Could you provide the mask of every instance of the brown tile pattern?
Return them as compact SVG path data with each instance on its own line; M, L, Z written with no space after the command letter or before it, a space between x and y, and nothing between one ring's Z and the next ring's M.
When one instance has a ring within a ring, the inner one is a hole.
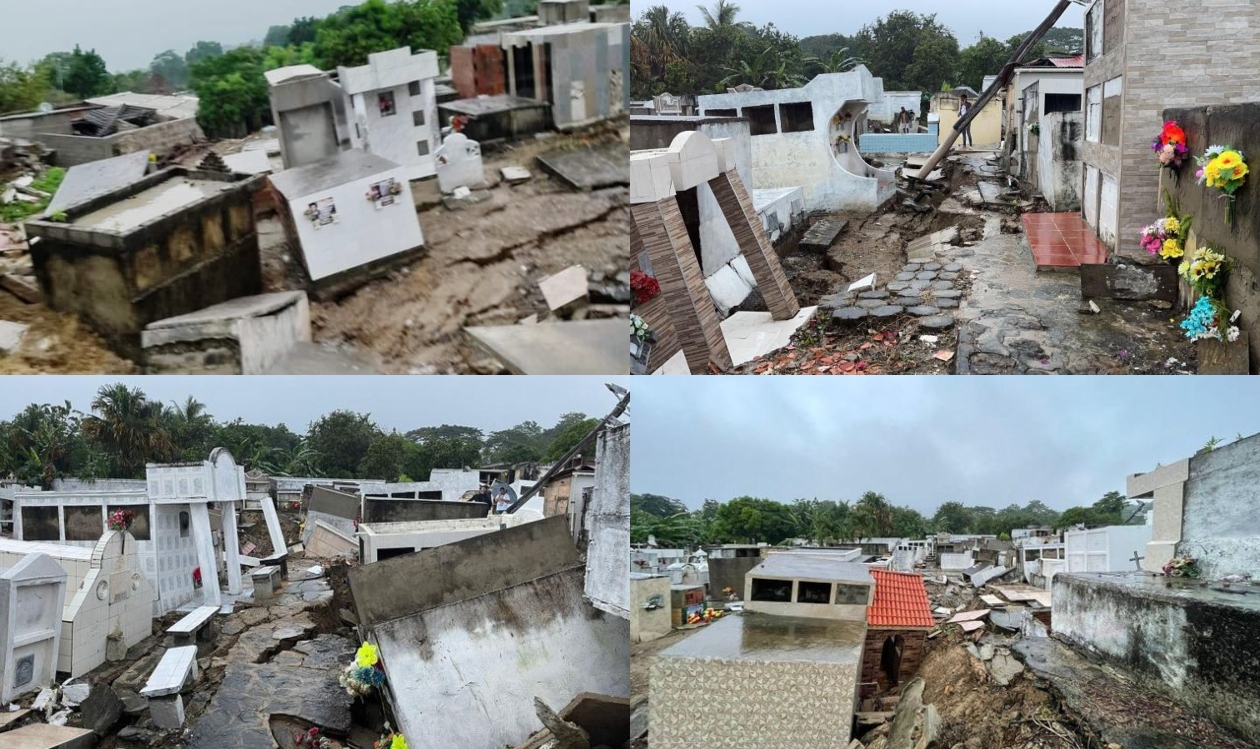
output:
M800 306L790 286L743 183L733 168L709 181L717 200L755 279L773 319L778 320L790 320L800 312Z
M647 251L668 309L671 323L692 374L706 374L711 363L722 371L730 370L732 363L711 298L675 198L671 197L654 203L631 205L632 219L643 246Z

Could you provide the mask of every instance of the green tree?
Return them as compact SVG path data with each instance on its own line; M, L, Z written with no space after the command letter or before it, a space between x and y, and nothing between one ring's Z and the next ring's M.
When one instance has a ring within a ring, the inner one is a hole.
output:
M147 70L135 70L126 72L113 74L108 89L108 93L126 92L149 93L152 76Z
M906 90L939 91L943 82L952 78L956 73L959 61L958 43L951 31L936 20L936 15L916 14L909 11L894 11L863 28L855 38L855 52L866 61L873 75L884 78L885 90Z
M295 19L289 28L287 44L299 45L307 43L314 43L316 36L316 31L319 23L319 19L312 17L300 17Z
M776 544L793 537L796 529L796 523L791 511L787 506L772 500L743 496L731 500L718 508L716 522L718 533L724 540L736 542L764 542Z
M287 25L272 25L268 29L263 41L264 47L272 46L283 47L287 46L291 43L289 38L291 27Z
M457 18L462 31L466 34L476 22L494 17L503 10L503 0L455 0Z
M6 62L0 58L0 114L33 110L43 101L43 93L48 84L45 73L36 67L23 67L13 62Z
M342 410L336 410L318 419L309 426L307 439L309 447L318 454L318 467L327 477L358 477L357 470L373 440L383 434L368 414Z
M630 499L630 508L632 516L639 514L645 514L657 518L666 517L687 512L686 506L679 500L665 496L648 493L638 494L632 493Z
M969 510L962 502L950 501L940 505L932 518L931 525L935 531L958 534L967 532L972 524L971 514Z
M373 437L363 457L358 464L356 475L363 478L377 478L394 483L404 471L404 464L410 451L416 449L416 445L395 431L387 435L381 434Z
M903 538L920 539L925 537L928 527L928 522L921 513L911 508L895 506L892 509L892 523L890 536Z
M0 422L0 465L5 475L12 475L23 483L51 489L55 479L75 474L89 478L93 477L100 468L98 463L89 459L79 429L79 422L68 401L62 405L42 404L30 404L9 422Z
M1083 28L1065 27L1056 27L1047 31L1039 44L1043 49L1042 53L1031 56L1026 59L1035 59L1053 54L1075 55L1084 53L1084 32ZM1013 44L1012 49L1018 46L1032 31L1012 37Z
M432 469L437 468L452 468L475 467L480 461L482 445L480 440L466 436L452 435L428 439L408 451L404 464L405 473L414 480L428 480Z
M64 90L81 98L85 98L106 93L112 81L104 60L94 49L86 52L76 45L69 58L63 85Z
M826 57L805 57L805 63L813 67L817 74L839 73L846 72L855 68L863 63L861 59L851 55L849 49L846 47L836 50Z
M187 65L190 69L198 63L207 60L223 55L224 51L221 44L217 42L203 41L198 41L195 45L186 52L184 58Z
M173 403L163 414L164 426L170 436L174 452L180 459L185 461L204 460L215 446L212 442L215 432L214 418L206 411L206 406L189 395L183 403Z
M170 84L176 87L181 87L187 85L189 78L189 67L184 58L172 49L168 49L156 55L150 63L149 70L155 75L159 75L166 79Z
M570 423L564 430L553 439L544 451L542 457L543 461L552 462L557 461L576 445L593 429L601 423L599 418L585 418L581 420ZM593 450L593 443L590 448Z
M527 421L510 428L490 433L485 439L486 460L491 463L505 462L510 463L532 462L540 460L544 446L540 444L543 430L536 422Z
M697 5L705 25L710 29L716 29L737 26L736 18L740 10L740 6L728 0L716 0L711 9L701 5Z
M390 3L383 0L368 0L362 4L344 7L319 23L316 33L315 54L323 68L364 65L370 53L406 45L414 49L433 49L444 56L452 44L459 44L463 38L455 0L406 0Z
M1022 62L1028 62L1047 57L1051 54L1051 49L1044 39L1033 46L1022 58ZM1024 42L1028 34L1014 36L1007 40L1008 54L1006 60L1009 60Z
M979 42L963 50L961 54L960 79L961 84L969 86L978 92L982 90L983 77L997 74L1009 59L1012 51L1009 46L991 37L983 37Z
M893 507L883 495L875 492L868 491L864 493L854 505L852 512L852 522L855 528L865 537L888 537L894 534L894 516Z
M207 134L216 137L240 137L262 126L270 111L270 106L264 73L262 52L252 47L240 47L225 54L206 58L192 66L191 85L199 100L197 120Z
M114 472L110 475L121 478L142 478L146 463L170 461L175 454L167 426L162 402L149 400L141 390L117 383L101 387L91 402L92 414L83 417L79 426L88 442L107 452Z

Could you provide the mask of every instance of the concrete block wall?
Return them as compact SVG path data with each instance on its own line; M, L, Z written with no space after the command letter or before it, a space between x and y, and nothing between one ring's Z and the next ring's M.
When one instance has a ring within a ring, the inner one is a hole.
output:
M901 133L866 133L860 135L860 146L863 153L867 154L890 153L930 153L935 151L938 145L939 123L929 123L927 132L905 134Z
M50 149L55 150L55 165L65 168L108 158L115 155L112 142L107 138L47 133L39 133L35 137Z
M1102 2L1128 2L1123 17L1126 25L1123 44L1086 67L1086 88L1098 85L1119 75L1124 75L1123 112L1119 148L1086 143L1085 160L1120 179L1117 251L1144 257L1138 242L1141 228L1162 215L1157 164L1149 146L1162 125L1164 109L1210 105L1223 105L1260 101L1260 77L1253 72L1260 68L1260 5L1251 0L1211 0L1210 11L1202 5L1171 4L1160 0L1098 0ZM1229 39L1229 55L1219 54L1219 40ZM1186 165L1182 177L1193 182L1194 166Z
M205 135L195 118L186 118L157 124L136 130L119 133L109 138L113 143L114 152L119 155L142 150L149 150L161 152L179 145L204 140Z

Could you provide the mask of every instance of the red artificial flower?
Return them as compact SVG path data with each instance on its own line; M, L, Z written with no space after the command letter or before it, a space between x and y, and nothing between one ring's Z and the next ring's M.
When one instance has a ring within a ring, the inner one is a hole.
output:
M641 305L646 303L660 294L661 290L658 281L654 278L638 270L631 271L631 288L635 295L636 303Z
M1167 121L1164 125L1161 135L1161 140L1164 145L1175 144L1186 144L1186 135L1183 129L1174 121Z

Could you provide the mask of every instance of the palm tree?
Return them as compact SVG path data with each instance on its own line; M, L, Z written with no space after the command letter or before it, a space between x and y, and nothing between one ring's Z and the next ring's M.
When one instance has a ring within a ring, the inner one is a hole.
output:
M770 89L802 85L803 81L799 75L789 71L786 62L779 58L774 47L769 45L751 61L742 58L734 67L728 65L725 69L729 74L719 82L719 86L737 85L743 83L758 87Z
M114 464L123 478L139 478L147 462L170 459L173 451L170 435L165 425L165 407L161 402L148 400L141 390L118 383L101 387L91 403L94 414L86 415L81 422L81 431L88 440L103 448L112 456Z
M632 84L639 95L647 95L654 89L654 84L664 81L666 67L673 61L685 57L688 52L690 33L691 29L681 13L671 11L663 5L649 7L634 24L631 39Z
M853 508L853 514L856 528L866 537L885 537L891 534L894 523L893 511L892 507L884 497L877 493L868 491L856 502Z
M206 444L215 424L213 418L206 410L206 406L189 395L182 405L172 402L171 407L165 410L165 420L176 452L186 459L203 459L210 446Z
M807 65L812 65L817 69L819 74L846 72L855 68L859 65L864 64L864 60L859 57L850 55L850 50L847 46L836 50L826 58L806 57L804 61Z
M734 21L740 10L740 6L728 0L716 0L711 10L702 5L697 6L708 29L716 29L739 25Z

